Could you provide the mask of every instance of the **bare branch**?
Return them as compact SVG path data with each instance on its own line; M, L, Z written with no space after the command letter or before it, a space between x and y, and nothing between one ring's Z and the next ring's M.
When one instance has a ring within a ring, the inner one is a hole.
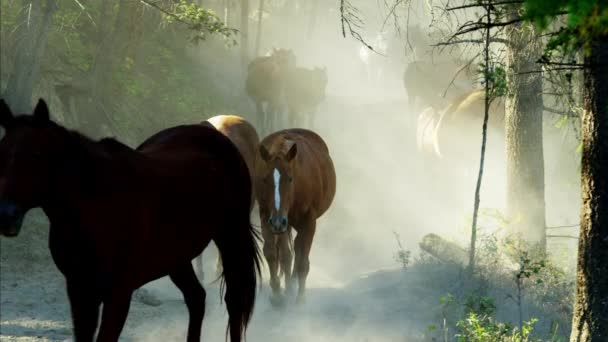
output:
M451 11L463 9L484 7L482 8L484 8L488 6L498 6L512 4L521 4L525 1L521 0L509 0L511 1L495 2L488 2L484 3L482 2L474 4L471 4L454 7L449 7L444 10L448 11Z
M546 229L555 229L572 228L576 228L580 226L580 224L573 224L571 225L553 226L547 226Z
M456 40L444 42L433 44L430 46L444 46L460 44L466 43L481 44L483 43L483 40L471 39L464 39L460 40ZM490 38L490 43L499 43L508 44L508 40L507 39L499 38L492 38L491 40Z
M563 238L576 239L578 240L579 238L575 236L563 235L546 235L547 238Z
M480 54L479 52L477 55L476 55L467 63L456 72L451 81L446 88L442 96L444 99L449 89L454 83L456 79L460 73L468 68L477 58Z

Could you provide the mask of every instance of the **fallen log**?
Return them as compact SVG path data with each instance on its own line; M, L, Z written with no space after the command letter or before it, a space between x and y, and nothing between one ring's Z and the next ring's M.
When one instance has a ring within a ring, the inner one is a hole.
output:
M468 264L468 255L465 249L453 242L448 241L435 234L430 233L424 236L419 244L421 249L444 263L455 263L464 266Z

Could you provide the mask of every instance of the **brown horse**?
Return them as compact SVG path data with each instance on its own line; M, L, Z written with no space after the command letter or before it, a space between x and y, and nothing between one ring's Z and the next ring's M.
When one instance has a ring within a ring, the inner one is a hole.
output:
M258 117L263 118L263 128L270 131L272 122L277 122L277 118L271 116L277 116L281 109L284 93L284 87L287 75L291 69L295 68L296 60L295 54L291 50L285 49L274 49L269 55L255 58L248 64L248 72L245 85L246 92L256 105L256 110ZM266 109L263 108L266 103Z
M315 113L318 106L324 99L328 80L327 72L326 68L318 68L310 69L295 67L289 74L285 87L285 96L289 112L290 125L296 128L298 119L303 119L307 123L303 126L310 128L312 127L312 118Z
M191 261L213 240L222 254L226 287L225 299L229 316L229 333L232 341L241 341L253 310L259 273L259 257L256 234L249 221L251 181L245 162L229 139L215 130L201 125L180 126L164 130L151 137L136 151L112 139L94 141L51 121L46 103L40 100L32 115L13 115L7 105L0 99L0 124L7 131L0 143L0 235L17 236L28 209L41 207L50 220L50 249L54 262L65 277L72 315L75 341L84 342L93 341L98 326L99 308L103 304L97 342L114 342L118 340L127 317L133 291L146 283L167 275L182 292L189 312L187 342L200 341L201 328L205 310L205 291L197 280Z
M217 115L201 123L207 125L216 129L229 138L239 151L244 159L247 165L251 179L254 180L255 165L256 157L259 144L259 137L256 130L248 121L241 117L234 115ZM202 254L196 258L198 272L201 277L203 276L203 263ZM222 269L222 264L220 254L218 254L216 270L217 275L221 277ZM255 194L253 190L252 191L250 211L253 210L255 199Z
M282 299L280 280L278 274L279 263L285 278L286 287L289 293L292 289L296 274L299 281L299 288L297 300L300 304L304 300L306 281L310 266L309 256L316 229L316 220L326 212L332 203L336 189L336 176L332 160L327 146L320 136L311 131L303 129L289 129L276 132L268 136L261 142L259 150L259 159L256 165L255 189L258 202L264 242L264 254L268 263L270 272L270 284L273 291L272 303L279 303ZM291 275L292 257L290 246L291 226L298 232L293 246L295 254L294 276Z

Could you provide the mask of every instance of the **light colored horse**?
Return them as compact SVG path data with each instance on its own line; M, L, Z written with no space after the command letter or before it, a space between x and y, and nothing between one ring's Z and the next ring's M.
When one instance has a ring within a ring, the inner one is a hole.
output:
M201 123L204 125L213 127L229 138L232 143L237 147L247 166L250 174L252 187L251 207L250 210L253 210L255 199L255 192L254 177L256 157L259 144L259 137L253 125L240 116L232 115L217 115ZM204 278L202 253L196 259L196 268L200 277ZM220 254L218 253L216 269L216 275L219 277L222 273L222 264Z

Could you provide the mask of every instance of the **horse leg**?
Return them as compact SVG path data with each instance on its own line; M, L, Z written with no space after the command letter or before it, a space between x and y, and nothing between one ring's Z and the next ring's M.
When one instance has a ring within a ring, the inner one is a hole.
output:
M270 279L270 284L272 291L271 302L275 305L280 304L282 301L280 282L278 275L278 267L277 244L275 240L275 235L270 232L270 228L266 227L263 227L262 230L264 242L263 250L265 258L267 262L269 267Z
M111 292L110 296L103 301L103 309L100 329L96 342L117 342L124 326L130 308L130 304L133 291L132 289L118 289Z
M200 340L202 325L205 313L205 307L206 293L197 278L197 277L190 263L179 268L175 271L169 274L169 277L182 293L189 313L189 320L187 336L187 342L199 342Z
M216 277L221 277L223 273L223 266L222 262L221 255L218 248L217 260L216 265Z
M203 253L202 253L196 257L196 269L199 277L202 283L204 281L204 277L203 260Z
M75 342L91 342L93 341L98 322L99 312L99 307L102 301L97 298L95 293L90 293L89 286L73 281L67 280L67 292L71 308L74 338Z
M286 292L287 295L291 295L294 288L292 278L292 269L293 259L292 252L290 247L291 241L291 233L289 232L280 235L279 240L280 257L281 267L283 271L284 275Z
M301 230L299 230L294 243L295 255L295 273L297 273L298 279L298 293L296 301L299 305L305 302L305 297L306 279L309 272L310 266L309 256L316 228L316 219L311 215L307 220Z

